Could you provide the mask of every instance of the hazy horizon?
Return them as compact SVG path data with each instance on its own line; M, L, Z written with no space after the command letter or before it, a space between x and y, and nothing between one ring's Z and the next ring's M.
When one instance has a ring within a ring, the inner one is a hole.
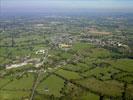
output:
M131 0L1 0L1 13L21 13L46 13L65 12L80 12L84 11L95 12L133 12L133 1Z

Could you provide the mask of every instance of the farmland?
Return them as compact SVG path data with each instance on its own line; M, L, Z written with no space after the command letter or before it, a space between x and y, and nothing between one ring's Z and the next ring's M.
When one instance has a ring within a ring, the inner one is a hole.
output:
M13 19L1 19L0 36L0 100L133 100L133 63L132 56L133 56L132 49L133 51L132 42L133 36L129 33L133 31L130 21L131 23L132 18L125 17L118 20L119 16L113 16L111 21L107 16L102 17L71 17L73 16L65 17L54 17L34 18L28 19L25 18L15 19L15 24ZM124 18L130 27L124 27L124 30L120 30L121 24L118 22L125 23ZM114 23L114 19L117 23Z

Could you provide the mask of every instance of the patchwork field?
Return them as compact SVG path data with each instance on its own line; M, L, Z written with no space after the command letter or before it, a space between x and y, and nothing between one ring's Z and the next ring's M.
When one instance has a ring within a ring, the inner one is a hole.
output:
M63 80L60 78L54 75L52 75L50 76L38 84L38 86L36 90L39 94L44 94L53 95L57 97L61 96L62 94L60 92L64 85L64 80Z
M66 17L46 16L45 18L41 17L33 18L26 18L22 16L22 18L16 18L16 22L12 19L4 18L2 22L0 19L0 86L0 100L133 100L133 44L133 37L132 33L133 29L132 18L122 18L122 16L118 16L121 18L113 17L105 17L99 16L99 18L94 17L78 17L74 16ZM124 26L125 23L128 26Z

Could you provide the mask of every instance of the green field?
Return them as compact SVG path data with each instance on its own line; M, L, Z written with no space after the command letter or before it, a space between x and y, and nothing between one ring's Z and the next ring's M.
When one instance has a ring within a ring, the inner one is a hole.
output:
M88 78L90 79L85 79L77 81L76 82L84 86L93 91L95 91L100 94L100 93L104 95L111 96L121 96L121 94L123 90L123 84L113 80L109 81L103 81L105 82L96 79L94 78Z
M113 66L114 67L124 71L131 72L133 72L133 60L129 59L118 59L118 60L111 62Z
M4 85L12 81L8 78L10 77L6 78L0 78L0 88L3 88Z
M61 69L57 71L56 70L56 74L58 74L62 76L67 79L78 79L82 77L78 74L79 73L74 72Z
M19 100L29 98L30 92L24 91L0 91L0 99L3 100Z
M4 89L8 89L6 90L10 89L8 90L21 89L19 90L24 89L31 89L33 85L34 81L34 75L33 74L29 74L27 75L23 75L20 79L16 79L14 78L9 84L4 87L2 88ZM26 85L25 83L26 81Z
M63 88L64 84L64 80L63 80L60 78L54 75L52 75L50 76L41 82L38 86L36 90L39 94L44 94L57 96L57 97L61 96L61 92L60 94L61 88Z
M85 90L80 87L77 86L71 83L67 83L63 90L61 91L65 94L65 98L73 100L78 100L76 99L81 100L99 100L99 96L95 94Z
M115 69L114 69L111 67L96 67L96 68L89 70L81 75L84 75L82 76L89 77L94 76L98 78L99 79L106 80L111 79L111 75L115 74L113 73L117 73L120 71Z

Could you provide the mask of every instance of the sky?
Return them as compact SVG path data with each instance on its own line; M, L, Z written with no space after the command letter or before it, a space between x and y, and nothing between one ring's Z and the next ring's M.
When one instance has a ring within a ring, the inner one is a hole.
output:
M4 12L47 12L52 11L50 12L59 11L72 11L77 10L75 11L82 10L99 10L103 11L101 10L112 11L131 11L132 13L133 9L133 0L1 0L1 11Z

